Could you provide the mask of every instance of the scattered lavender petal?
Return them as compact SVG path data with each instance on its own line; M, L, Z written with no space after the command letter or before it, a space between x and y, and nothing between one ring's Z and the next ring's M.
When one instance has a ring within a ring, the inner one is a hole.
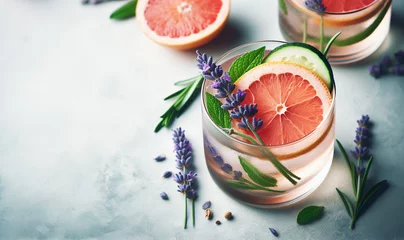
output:
M269 229L274 236L277 237L279 236L278 232L274 229L270 227L269 228Z
M166 159L166 155L162 154L158 155L157 157L153 158L158 162L164 161Z
M202 207L203 210L207 210L205 209L210 208L211 204L211 203L212 202L208 201L204 203Z
M168 196L165 192L161 192L163 193L160 193L160 197L164 200L168 200Z
M163 177L166 178L170 178L172 176L172 172L170 171L166 171L165 173L164 171Z

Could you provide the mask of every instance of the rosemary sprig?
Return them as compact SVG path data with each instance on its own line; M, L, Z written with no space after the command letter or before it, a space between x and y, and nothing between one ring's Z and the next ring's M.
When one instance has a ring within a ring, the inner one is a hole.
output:
M169 128L176 118L177 118L182 114L198 95L200 91L202 85L203 79L202 74L188 79L181 81L175 83L175 85L179 85L186 84L186 86L178 91L166 97L164 100L175 99L174 103L170 107L164 114L160 116L161 120L155 128L154 132L158 132L164 127Z

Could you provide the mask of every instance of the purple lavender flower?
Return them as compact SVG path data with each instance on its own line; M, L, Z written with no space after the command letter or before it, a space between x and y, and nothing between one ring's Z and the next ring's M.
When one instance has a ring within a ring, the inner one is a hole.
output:
M355 145L356 144L355 148L351 152L354 157L360 160L367 158L369 154L369 150L367 146L368 142L369 134L369 123L370 119L368 115L362 115L361 119L357 120L358 126L356 129L356 135L354 141Z
M371 75L375 78L379 78L382 74L382 72L379 65L370 65L368 69Z
M231 165L227 163L224 163L221 167L222 170L227 173L232 173L232 169L233 170Z
M205 54L207 53L201 54L199 50L196 51L197 55L197 59L196 57L197 62L197 66L201 71L202 69L202 73L205 78L210 80L214 80L221 77L223 73L222 67L219 65L218 67L214 62L213 64L213 59L211 56L209 57Z
M173 177L174 181L178 183L179 184L183 184L187 181L185 181L186 179L184 175L183 176L182 172L180 172L178 173L173 175Z
M177 189L178 187L177 191L181 193L186 193L190 188L191 187L187 184L183 184L185 185L177 185Z
M186 197L189 199L195 199L197 195L197 191L194 189L189 189L186 193Z
M393 66L392 71L394 75L403 76L404 76L404 66L403 66L395 65L397 66Z
M183 171L173 175L173 180L179 184L177 187L178 189L177 191L181 193L186 194L186 197L190 199L195 199L197 193L195 189L193 188L192 184L195 180L197 174L191 171L190 170L187 174L185 170L189 169L192 163L192 148L190 143L185 135L185 131L180 128L175 129L173 134L174 150L176 153L176 167Z
M184 133L185 131L180 128L179 128L175 130L174 131L173 135L174 149L176 153L176 167L181 170L189 168L192 162L192 148L189 142L186 138Z
M306 6L307 7L311 9L320 13L321 13L325 12L326 8L324 5L322 0L305 0L305 2L304 2Z
M213 156L213 160L220 166L221 166L225 163L224 162L223 158L219 155L215 156Z
M191 184L194 180L196 178L197 174L191 171L187 173L185 178L187 183Z
M242 172L240 171L233 171L233 179L238 180L242 177Z
M222 108L228 110L232 110L243 102L245 98L246 94L246 92L239 89L237 89L239 90L235 93L229 95L228 98L225 99L225 103L221 106Z
M227 97L232 93L235 88L235 84L233 84L229 79L231 78L226 74L222 77L216 78L214 82L210 84L211 87L217 90L217 92L215 96L218 98L223 98Z
M402 50L397 51L394 55L395 57L395 58L399 65L400 64L404 64L404 51Z
M393 64L392 60L389 56L385 56L380 63L379 66L382 74L388 74L389 70L389 69L392 65Z
M255 104L246 104L243 106L238 106L238 107L233 109L230 113L230 116L235 119L240 119L244 117L251 117L255 115L258 111L257 106L259 105Z

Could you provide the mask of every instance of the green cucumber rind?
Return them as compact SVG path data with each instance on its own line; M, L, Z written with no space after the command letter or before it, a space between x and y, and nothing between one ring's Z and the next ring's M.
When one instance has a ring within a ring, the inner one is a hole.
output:
M331 92L332 92L334 84L334 75L330 64L324 55L316 48L310 45L304 43L298 42L292 42L290 43L286 43L273 49L263 60L263 62L267 62L270 61L270 57L275 54L279 50L288 47L298 47L303 48L307 50L309 50L318 56L322 61L326 67L328 71L330 79L330 84L328 87L330 91ZM328 85L327 82L326 85Z

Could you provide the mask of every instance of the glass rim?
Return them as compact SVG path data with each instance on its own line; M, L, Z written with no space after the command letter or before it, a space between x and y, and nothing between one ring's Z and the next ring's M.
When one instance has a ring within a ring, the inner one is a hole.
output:
M390 1L392 0L374 0L373 2L366 6L362 8L354 10L348 11L350 12L343 12L339 13L335 12L329 12L325 11L321 14L324 15L342 16L343 16L360 12L365 10L369 8L378 3L383 2ZM297 0L299 5L306 8L311 11L315 13L320 14L319 12L310 8L306 7L306 6L304 3L299 0ZM297 1L295 0L287 0L290 1Z
M264 145L255 145L230 136L229 134L225 132L217 125L215 123L212 118L208 112L206 102L205 93L204 89L208 80L207 81L204 77L201 90L201 102L203 106L203 113L208 117L209 121L221 135L223 135L228 139L244 146L251 148L261 148L280 149L285 147L289 147L299 143L309 138L313 135L322 127L326 124L329 117L333 114L333 110L335 107L336 92L336 88L335 81L333 81L333 90L331 94L332 98L331 104L329 109L326 115L313 131L301 138L295 141L285 144L268 146L268 145L262 146ZM231 49L226 52L218 57L215 63L217 63L227 56L243 48L258 44L273 43L284 44L288 42L276 40L261 40L257 41L246 43Z

